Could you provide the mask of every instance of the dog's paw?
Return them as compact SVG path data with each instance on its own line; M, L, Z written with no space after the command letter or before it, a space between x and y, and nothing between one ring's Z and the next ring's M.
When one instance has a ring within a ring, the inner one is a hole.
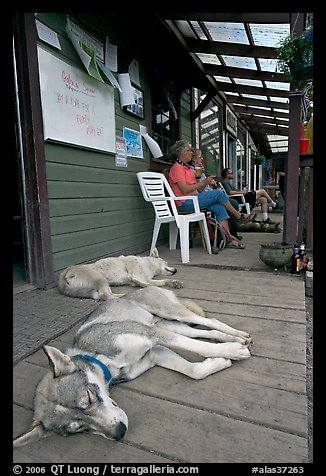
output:
M246 359L250 357L250 352L247 346L243 344L236 342L230 342L226 343L216 344L216 350L215 357L222 357L228 359L235 360L239 360Z
M178 280L172 280L172 287L175 288L180 289L178 288L183 288L184 285L182 281Z
M196 363L194 364L192 378L197 379L202 379L212 374L220 371L231 366L232 364L231 359L221 358L207 358L202 362Z
M250 334L246 332L235 329L235 332L232 334L247 340L245 339L250 339Z
M246 345L250 348L252 347L253 343L253 338L250 336L246 338L245 341L245 345Z
M230 345L234 348L230 349L229 358L233 360L241 360L249 358L251 354L250 353L249 348L245 345L240 344L236 343L231 343Z

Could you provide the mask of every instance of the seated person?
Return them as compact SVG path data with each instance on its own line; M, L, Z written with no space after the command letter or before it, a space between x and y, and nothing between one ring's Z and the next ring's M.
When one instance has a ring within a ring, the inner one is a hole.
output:
M202 181L206 179L205 170L203 164L203 157L201 151L201 149L193 147L192 150L192 159L190 165L190 167L193 171L197 180ZM237 225L238 221L236 217L231 214L230 219L230 232L233 237L238 240L242 240L242 236L238 235L237 230ZM202 190L198 190L199 193L210 190L218 188L217 186L217 182L212 182L214 183L208 185ZM231 205L239 212L239 204L237 200L233 198L229 198Z
M169 172L169 181L173 191L176 196L192 195L197 194L200 208L204 208L213 212L217 221L221 224L229 241L228 245L230 248L243 249L245 247L232 237L230 232L228 223L229 215L234 215L237 219L241 218L245 220L251 219L249 215L245 215L236 210L231 204L227 195L219 189L206 191L202 193L198 193L199 190L203 191L206 186L215 183L214 177L207 177L203 180L198 182L189 164L192 159L192 149L190 144L184 140L179 140L174 145L171 151L175 158L175 162ZM179 211L184 212L194 211L193 202L185 199L176 202Z
M272 220L268 217L268 206L276 207L277 203L272 200L268 193L264 189L260 189L256 191L248 191L246 187L242 190L236 190L231 184L233 177L233 171L229 168L224 168L221 173L222 179L221 183L225 190L228 195L232 196L232 194L238 194L240 193L244 195L246 202L248 202L252 210L256 205L261 205L262 217L262 222L268 224L275 224L276 222Z

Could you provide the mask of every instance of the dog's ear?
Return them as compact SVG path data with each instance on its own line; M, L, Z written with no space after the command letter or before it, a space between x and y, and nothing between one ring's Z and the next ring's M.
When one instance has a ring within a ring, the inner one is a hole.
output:
M37 421L39 422L33 422L33 429L30 431L16 438L13 442L13 447L18 447L33 443L51 434L50 432L46 431L42 423L43 422Z
M155 258L159 258L159 254L157 249L156 246L150 254L150 256Z
M70 357L54 347L48 346L44 346L43 349L48 358L49 362L50 369L52 370L54 378L59 376L59 375L72 373L76 368L73 362Z

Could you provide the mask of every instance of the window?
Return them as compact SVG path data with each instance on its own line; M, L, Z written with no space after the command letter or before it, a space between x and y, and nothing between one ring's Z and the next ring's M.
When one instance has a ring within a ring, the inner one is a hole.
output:
M170 156L170 149L179 137L179 108L180 98L179 94L176 94L174 85L172 84L165 88L154 83L152 87L152 137L159 145L163 153L163 157L157 160L172 163L175 161Z
M200 146L204 160L205 169L207 175L219 176L222 168L220 151L221 135L220 107L212 101L210 101L199 117L199 130ZM198 102L202 101L205 96L206 95L198 96Z

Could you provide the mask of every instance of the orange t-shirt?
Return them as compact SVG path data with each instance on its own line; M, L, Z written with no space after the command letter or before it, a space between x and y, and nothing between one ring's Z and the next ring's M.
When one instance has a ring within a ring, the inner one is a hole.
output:
M182 180L185 180L187 184L191 185L197 183L197 181L193 170L180 164L176 161L169 171L169 182L173 191L176 196L182 196L185 194L179 189L178 182ZM181 205L185 200L176 201L177 208ZM197 189L190 194L198 194Z

